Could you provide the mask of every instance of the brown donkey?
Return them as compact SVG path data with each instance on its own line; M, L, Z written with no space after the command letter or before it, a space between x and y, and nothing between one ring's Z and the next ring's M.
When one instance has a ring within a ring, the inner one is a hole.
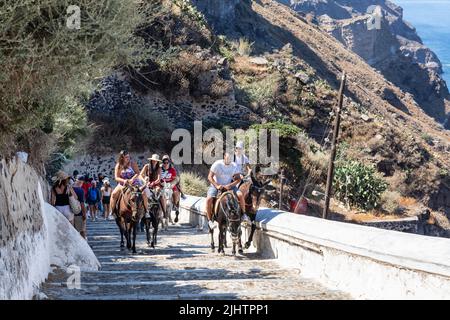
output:
M116 223L119 228L121 236L121 241L120 246L124 247L123 237L125 236L127 243L127 248L132 249L132 253L136 253L136 245L135 247L137 229L139 221L144 215L146 211L143 198L143 192L146 187L130 186L123 189L118 199L116 208L114 208L116 219Z

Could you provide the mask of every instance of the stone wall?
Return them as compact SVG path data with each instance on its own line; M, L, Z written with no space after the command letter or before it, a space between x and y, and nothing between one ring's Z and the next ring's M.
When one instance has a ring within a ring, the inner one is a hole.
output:
M395 231L413 233L418 233L418 221L419 221L417 217L410 217L412 218L395 219L391 220L375 221L370 221L358 223L358 224L366 226Z
M90 113L94 115L110 116L115 119L119 119L132 108L139 106L145 106L152 112L158 113L166 116L168 121L173 124L175 128L191 128L194 121L203 120L204 122L217 120L223 123L232 123L243 126L249 123L250 119L254 118L254 113L247 107L237 104L235 99L234 90L227 95L219 98L213 98L206 95L195 98L189 96L177 97L175 93L173 98L169 99L160 92L154 90L150 90L144 95L137 92L132 88L126 77L120 74L115 74L102 80L101 88L93 94L86 106ZM203 75L204 81L210 83L217 75L215 70L211 70L210 74L206 73Z

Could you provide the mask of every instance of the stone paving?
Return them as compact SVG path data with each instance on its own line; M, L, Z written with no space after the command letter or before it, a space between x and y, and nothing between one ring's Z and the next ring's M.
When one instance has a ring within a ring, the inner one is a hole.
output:
M111 221L88 222L88 241L102 265L98 272L81 272L81 289L67 289L67 280L70 275L60 270L55 270L40 290L50 299L86 300L138 300L147 299L168 300L187 299L191 300L220 299L230 300L237 299L296 299L300 300L331 299L349 299L350 297L344 293L326 288L311 280L301 277L301 270L284 268L279 265L276 260L260 258L253 247L246 251L243 256L231 256L231 248L227 248L225 256L211 252L208 234L191 227L187 222L182 220L180 224L170 226L168 231L159 232L158 246L154 249L147 246L144 233L138 233L136 246L138 252L135 256L129 250L119 248L120 237L116 224Z

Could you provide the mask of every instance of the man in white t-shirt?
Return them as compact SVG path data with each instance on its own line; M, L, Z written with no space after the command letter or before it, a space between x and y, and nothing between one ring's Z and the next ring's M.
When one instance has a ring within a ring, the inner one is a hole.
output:
M237 186L241 179L237 166L233 161L232 163L232 158L229 153L225 153L223 160L217 160L211 167L208 177L208 179L211 184L207 192L206 207L208 222L210 229L213 229L215 226L212 220L213 216L213 203L218 194L219 190L231 190L236 193L238 199L243 198L242 193L238 191Z
M236 144L235 149L234 160L241 175L241 181L245 176L249 175L252 169L249 163L249 159L244 153L244 142L239 140ZM245 212L245 200L243 196L242 195L239 199L240 206L242 210L243 214L243 219L247 221L251 221ZM239 188L239 185L236 186Z

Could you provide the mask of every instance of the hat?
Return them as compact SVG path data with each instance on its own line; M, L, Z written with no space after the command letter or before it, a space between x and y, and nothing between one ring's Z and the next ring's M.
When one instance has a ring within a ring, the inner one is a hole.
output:
M104 178L103 181L104 184L110 184L110 182L109 178Z
M242 141L238 141L236 144L236 148L244 149L244 142Z
M170 159L169 155L164 155L162 159L162 161L166 160L170 160Z
M161 162L160 158L158 154L153 154L151 158L148 158L148 160L152 161L150 160L152 160L156 161Z
M58 182L63 181L70 178L70 177L66 172L62 171L58 171L56 174L56 176L52 177L52 181L54 182Z

